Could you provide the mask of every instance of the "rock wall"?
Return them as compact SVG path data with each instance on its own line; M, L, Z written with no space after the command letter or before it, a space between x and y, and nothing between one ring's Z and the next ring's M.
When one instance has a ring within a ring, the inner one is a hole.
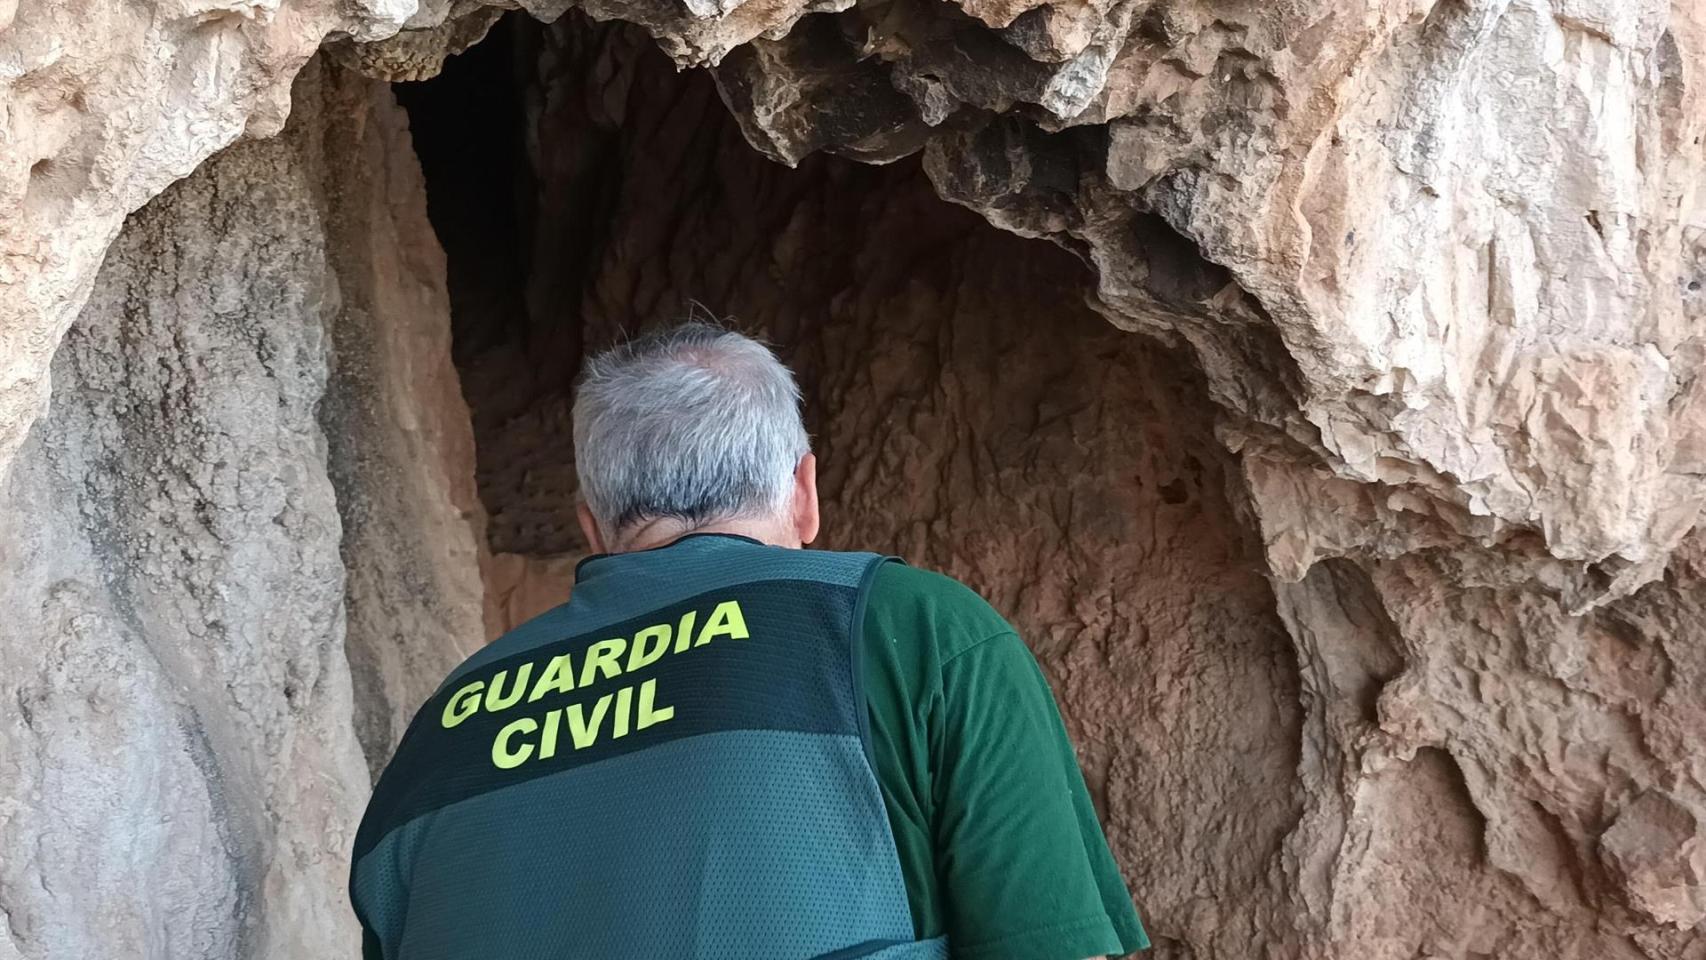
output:
M1220 435L1243 459L1272 569L1293 581L1326 556L1391 557L1435 546L1491 549L1543 579L1578 613L1654 580L1701 510L1700 266L1701 64L1706 62L1706 11L1685 0L1305 0L1257 5L1226 0L785 2L674 5L645 0L586 0L588 14L642 24L680 64L716 64L721 91L753 145L789 163L823 149L878 162L921 151L937 191L1015 232L1052 238L1095 266L1098 309L1117 325L1188 346L1225 418ZM7 153L0 174L4 357L0 390L0 460L8 460L45 395L48 361L122 215L240 133L277 130L290 76L328 35L349 62L389 77L424 77L491 23L478 3L218 5L116 11L80 0L32 0L0 8ZM538 0L527 9L552 20L570 4Z
M112 248L87 305L54 361L59 388L0 493L0 698L11 704L0 731L4 802L0 806L0 957L38 960L104 957L211 958L348 956L357 939L343 891L353 830L369 788L369 766L389 754L397 728L447 668L482 638L468 426L450 368L442 260L425 225L420 183L397 107L384 85L311 71L298 86L299 117L284 138L232 148L133 216Z
M1189 345L1227 418L1222 438L1244 457L1273 570L1295 580L1324 556L1390 556L1435 546L1492 546L1543 571L1579 611L1655 578L1702 505L1696 454L1699 232L1701 11L1695 4L1510 2L1213 4L1139 3L1086 8L969 4L964 19L928 8L859 20L856 8L833 24L752 42L723 63L718 76L754 143L783 159L826 148L887 157L922 148L937 190L1017 232L1056 239L1096 265L1100 310L1118 325ZM901 95L875 100L839 95L855 78L877 75Z
M318 411L327 446L326 467L337 494L341 554L346 571L346 648L354 681L356 725L370 769L377 775L415 711L448 672L492 635L496 611L487 611L481 569L490 562L484 530L485 515L473 482L473 433L452 360L445 258L426 216L424 186L404 114L389 86L328 68L325 80L298 84L299 123L292 133L307 156L338 293L337 311L328 322L331 373Z
M583 11L642 25L678 63L711 63L725 122L703 76L682 85L640 56L636 37L562 26L522 51L535 130L510 248L538 271L472 290L433 251L397 113L382 88L336 73L309 73L284 140L234 148L118 229L125 215L235 138L279 130L291 79L325 38L336 61L385 78L425 77L492 24L475 3L136 6L0 0L0 570L15 621L0 625L0 675L21 707L5 722L3 834L0 955L319 956L348 941L335 860L366 780L410 710L482 624L476 567L488 572L488 627L551 597L574 538L563 509L566 386L583 348L698 297L773 333L808 379L838 541L885 544L978 582L1023 624L1059 688L1126 868L1169 957L1706 957L1706 643L1698 514L1706 491L1700 204L1706 11L1683 0L1376 0L697 4L588 0ZM488 335L457 338L497 557L488 558L444 336L447 268L458 316L480 316ZM930 191L1059 250L1044 254L931 203ZM800 173L757 167L741 139ZM824 160L824 152L894 165L872 170ZM50 359L60 395L43 411Z
M1702 720L1699 561L1682 558L1667 577L1584 618L1526 584L1463 586L1435 558L1416 557L1356 568L1339 560L1316 567L1301 584L1276 584L1280 610L1298 647L1305 706L1302 773L1309 786L1307 811L1286 843L1299 909L1314 919L1321 949L1356 945L1359 956L1629 957L1696 958L1706 947L1700 933L1702 856L1696 839L1699 759L1695 735Z

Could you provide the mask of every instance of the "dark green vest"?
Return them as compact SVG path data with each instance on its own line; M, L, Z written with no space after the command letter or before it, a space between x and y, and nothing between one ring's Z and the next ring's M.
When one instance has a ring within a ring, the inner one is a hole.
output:
M867 713L856 665L864 595L883 557L773 548L737 536L693 535L656 550L591 558L580 565L571 601L509 632L462 665L417 715L378 784L356 839L350 891L358 915L388 960L722 960L920 960L947 957L945 941L914 942L906 889L881 794L868 755Z

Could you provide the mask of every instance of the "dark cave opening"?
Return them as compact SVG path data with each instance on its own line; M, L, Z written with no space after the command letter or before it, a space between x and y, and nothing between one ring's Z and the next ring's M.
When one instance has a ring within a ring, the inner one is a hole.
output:
M494 25L485 40L461 54L447 59L442 73L428 81L395 83L392 88L409 116L411 134L427 181L429 216L448 257L448 282L456 318L479 315L483 322L457 324L454 334L459 358L522 331L514 327L527 315L522 300L527 274L525 217L533 184L523 141L523 106L515 76L517 28L531 23L509 15Z
M597 24L573 12L549 26L517 13L504 17L484 42L456 57L432 80L394 85L406 110L428 185L429 214L447 255L455 353L479 446L479 481L494 551L535 556L567 555L583 548L572 518L573 465L569 442L569 389L584 350L657 324L708 313L763 336L777 346L801 374L813 434L824 440L838 394L859 371L847 361L882 331L862 320L882 302L953 296L939 279L966 273L966 252L993 245L1047 284L1049 299L1070 304L1061 318L1105 334L1102 323L1079 305L1089 275L1072 257L1052 246L999 233L974 214L935 197L915 156L883 167L817 154L788 169L749 147L706 70L678 73L640 30L624 24ZM905 361L918 378L935 377L941 358L920 356Z
M789 169L749 145L706 70L678 72L640 28L570 14L549 25L513 13L432 81L397 85L426 179L429 217L447 256L454 359L473 421L477 483L493 558L484 586L507 628L562 600L584 547L574 517L571 387L585 351L699 311L766 338L798 373L820 470L825 548L881 550L951 575L979 591L1014 623L1051 679L1116 852L1138 890L1152 889L1177 861L1170 837L1184 850L1231 841L1210 835L1215 818L1180 819L1193 804L1150 804L1150 790L1197 796L1207 783L1231 790L1209 807L1247 796L1289 797L1295 774L1297 676L1256 544L1227 499L1237 465L1218 441L1198 368L1179 352L1113 327L1085 302L1095 278L1078 256L1044 241L1019 237L939 198L916 155L880 167L818 154ZM1273 849L1297 813L1279 801L1238 830L1236 844ZM1200 718L1189 704L1243 703L1237 718ZM1223 879L1229 889L1259 889L1264 881L1254 862L1249 873ZM1192 725L1188 756L1171 747L1180 723Z
M1143 566L1125 545L1150 538L1147 527L1214 519L1213 549L1231 558L1246 549L1223 501L1223 467L1190 365L1152 342L1116 331L1084 304L1093 278L1077 257L1048 243L1007 234L936 195L915 156L880 167L818 154L789 169L749 146L706 70L678 72L641 29L571 13L549 25L514 12L430 81L396 84L426 178L430 219L447 255L455 359L475 428L478 483L493 553L542 562L584 551L574 517L570 391L583 351L653 326L708 312L772 342L800 376L809 426L822 464L827 546L884 549L959 572L1011 609L1068 603L1056 583L1039 584L1041 554L1061 552L1103 572L1090 579L1108 588L1120 564Z
M571 387L584 350L702 311L767 338L798 373L821 472L827 547L884 550L958 575L1022 621L1038 654L1063 653L1087 630L1107 643L1142 634L1143 608L1185 588L1177 579L1233 578L1266 623L1273 600L1224 495L1229 458L1217 443L1193 365L1153 342L1118 331L1085 305L1092 277L1077 257L1047 242L1016 237L937 197L915 156L881 167L818 154L786 168L748 145L705 70L678 72L639 28L569 14L549 25L513 13L432 81L398 85L426 177L430 218L447 255L455 358L475 428L477 480L493 552L534 570L585 551L574 517Z

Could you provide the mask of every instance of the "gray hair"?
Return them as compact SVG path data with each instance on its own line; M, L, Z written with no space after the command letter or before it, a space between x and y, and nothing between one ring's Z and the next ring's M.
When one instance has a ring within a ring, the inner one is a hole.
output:
M576 464L582 496L607 537L641 520L669 518L695 526L733 517L780 515L789 507L795 467L810 447L800 412L800 394L793 375L766 346L739 333L701 322L689 322L615 347L587 361L572 411Z

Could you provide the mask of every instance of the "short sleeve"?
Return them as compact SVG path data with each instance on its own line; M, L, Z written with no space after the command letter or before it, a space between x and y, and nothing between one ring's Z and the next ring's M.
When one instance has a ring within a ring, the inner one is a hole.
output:
M1033 656L1016 634L1003 631L961 651L942 664L942 698L932 745L936 859L946 925L955 958L974 960L1080 960L1091 956L1120 955L1150 946L1098 822L1051 690Z

